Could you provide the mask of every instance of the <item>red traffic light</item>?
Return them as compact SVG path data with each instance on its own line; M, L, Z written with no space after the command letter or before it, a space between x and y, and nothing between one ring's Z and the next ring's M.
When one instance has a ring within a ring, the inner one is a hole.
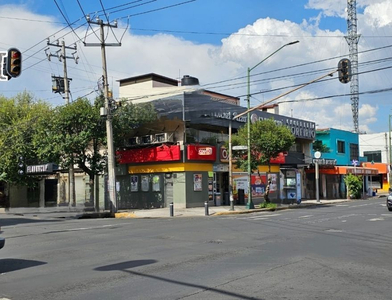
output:
M18 49L14 48L12 48L8 50L7 60L6 67L7 74L11 77L18 77L21 73L21 67L22 57L21 53Z

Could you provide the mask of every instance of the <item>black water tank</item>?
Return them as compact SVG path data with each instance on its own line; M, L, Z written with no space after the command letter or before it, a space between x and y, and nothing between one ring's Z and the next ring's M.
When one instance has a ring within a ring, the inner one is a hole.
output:
M186 86L199 85L199 81L198 78L192 77L188 75L184 75L182 79L181 80L181 84L182 86Z

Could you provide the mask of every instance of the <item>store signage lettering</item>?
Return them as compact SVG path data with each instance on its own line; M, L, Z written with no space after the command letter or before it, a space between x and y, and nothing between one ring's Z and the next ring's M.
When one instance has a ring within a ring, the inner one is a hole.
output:
M35 165L27 166L26 171L27 174L36 173L49 173L53 172L53 164L49 163L51 164L37 165Z
M199 148L198 151L198 155L203 156L208 155L212 155L213 151L211 147L206 147L204 148Z
M276 115L273 115L275 123L279 125L286 125L291 131L293 135L299 138L304 138L315 139L315 123L313 122L306 121L288 118L288 117ZM236 122L245 123L247 122L247 116L245 115L241 117L237 118L233 120L233 118L239 113L235 112L212 112L211 115L212 117L220 119L232 120ZM271 116L264 117L254 113L251 116L252 123L253 122L271 118Z
M318 159L314 158L313 161L313 163L317 163L321 165L330 165L335 166L337 163L336 159L320 159L320 158Z

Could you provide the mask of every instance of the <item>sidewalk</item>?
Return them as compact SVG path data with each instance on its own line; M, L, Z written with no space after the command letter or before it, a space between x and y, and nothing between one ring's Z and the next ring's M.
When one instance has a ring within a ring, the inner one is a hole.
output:
M0 219L2 213L9 215L13 215L31 217L36 217L41 219L48 218L82 219L83 218L171 218L170 212L170 208L144 209L139 209L121 210L117 213L113 214L108 211L96 212L87 212L77 208L59 207L55 207L51 208L12 208L8 210L2 209L0 207ZM243 205L234 206L234 211L230 211L230 206L208 206L208 216L218 216L238 214L245 214L263 211L273 211L289 209L295 209L306 208L312 206L332 205L345 202L366 200L377 199L386 195L380 195L365 199L351 200L343 199L325 200L321 200L318 202L315 200L304 200L299 204L295 204L291 205L285 204L278 205L278 207L274 209L248 209ZM205 207L190 208L182 209L173 206L173 217L206 217L206 211Z

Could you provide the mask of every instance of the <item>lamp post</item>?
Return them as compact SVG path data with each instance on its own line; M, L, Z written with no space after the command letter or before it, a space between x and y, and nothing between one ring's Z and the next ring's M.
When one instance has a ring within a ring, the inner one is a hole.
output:
M252 200L251 179L252 168L251 167L251 154L250 127L251 123L250 116L250 74L252 70L253 70L262 63L266 60L285 47L291 45L298 43L299 43L299 41L296 41L285 44L272 53L257 64L253 67L252 68L248 68L247 73L247 144L248 166L247 173L248 177L248 201L246 207L248 209L253 209L254 205Z

